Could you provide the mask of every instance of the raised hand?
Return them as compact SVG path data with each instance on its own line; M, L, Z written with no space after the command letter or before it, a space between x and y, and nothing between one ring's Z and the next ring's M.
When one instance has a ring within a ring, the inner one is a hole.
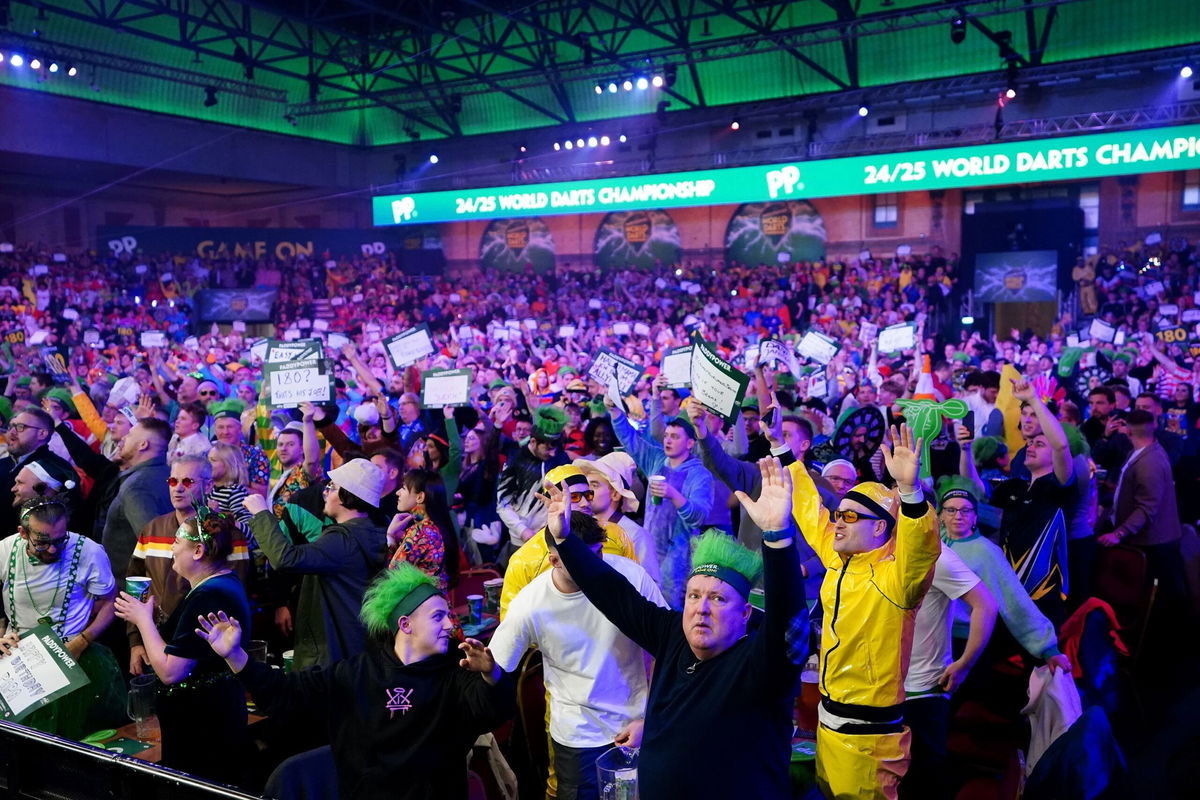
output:
M223 610L216 614L210 613L206 616L202 615L198 617L198 627L195 633L207 642L213 651L222 658L229 658L235 651L240 649L241 635L240 624L236 618L229 617Z
M757 499L753 501L745 492L737 491L735 495L750 518L764 531L774 531L783 530L791 526L792 494L792 478L790 472L782 467L778 458L765 458L758 461L760 471L762 488Z
M888 436L881 445L886 468L895 480L901 492L908 494L916 490L920 466L920 456L923 440L919 438L914 442L912 431L907 424L902 424L897 428L893 428L890 432L891 443L889 447Z
M1032 384L1023 378L1019 380L1010 378L1013 388L1013 395L1016 400L1023 402L1032 402L1035 398L1035 392Z
M487 675L496 670L496 664L492 654L488 648L476 639L468 638L458 645L458 649L462 652L464 656L459 663L462 668Z
M561 542L570 532L570 503L565 491L548 481L543 481L544 494L535 495L546 509L547 519L547 528L556 541Z
M249 493L243 500L243 507L252 515L266 511L268 507L266 498L262 495L257 493Z
M693 396L685 406L687 415L691 421L697 437L699 439L707 438L709 430L708 427L708 417L709 413L702 403L698 402Z

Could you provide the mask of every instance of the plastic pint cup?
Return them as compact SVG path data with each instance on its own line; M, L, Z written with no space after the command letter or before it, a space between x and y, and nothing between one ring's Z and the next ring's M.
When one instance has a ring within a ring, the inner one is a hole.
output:
M665 483L666 477L660 474L649 476L649 482L651 487L660 483ZM653 505L660 505L662 502L662 497L651 494L651 501Z
M151 579L147 577L127 577L125 588L126 593L135 598L140 602L144 602L150 591L151 585Z

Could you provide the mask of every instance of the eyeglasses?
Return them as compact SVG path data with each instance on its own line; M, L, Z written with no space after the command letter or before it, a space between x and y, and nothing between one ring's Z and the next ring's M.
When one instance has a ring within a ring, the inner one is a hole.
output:
M329 482L323 487L322 492L323 495L327 495L339 489L337 485L332 482Z
M66 536L51 540L43 540L39 541L31 539L29 541L29 545L34 551L39 553L48 551L52 549L56 552L63 547L67 540Z
M836 522L840 520L849 524L853 524L861 520L881 520L881 517L868 515L852 510L843 510L839 509L831 512L831 518Z
M168 486L172 488L182 484L185 489L189 489L198 482L197 480L189 477L182 478L182 479L172 476L167 479Z
M952 516L964 516L975 513L975 509L972 507L963 507L959 508L943 507L942 511Z
M15 431L16 433L21 434L30 429L46 431L50 430L40 426L29 425L22 423L13 423L9 426L9 430Z

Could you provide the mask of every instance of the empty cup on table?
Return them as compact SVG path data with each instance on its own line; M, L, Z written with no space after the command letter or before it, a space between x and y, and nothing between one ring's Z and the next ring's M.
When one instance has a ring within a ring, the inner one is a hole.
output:
M268 643L264 640L251 640L245 649L247 654L251 660L261 662L266 662L268 653Z
M468 620L470 624L481 624L483 616L483 603L484 599L483 595L475 594L467 595L468 615Z
M127 714L136 724L136 736L140 741L149 737L150 727L147 723L155 714L155 701L158 682L156 675L140 675L131 679L127 699Z

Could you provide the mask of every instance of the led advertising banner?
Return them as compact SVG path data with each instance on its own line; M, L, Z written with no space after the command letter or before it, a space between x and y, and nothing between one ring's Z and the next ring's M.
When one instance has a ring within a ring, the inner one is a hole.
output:
M778 201L868 194L1080 179L1148 172L1183 170L1200 167L1200 125L1174 127L889 154L655 175L373 197L373 221L380 226L535 216Z

